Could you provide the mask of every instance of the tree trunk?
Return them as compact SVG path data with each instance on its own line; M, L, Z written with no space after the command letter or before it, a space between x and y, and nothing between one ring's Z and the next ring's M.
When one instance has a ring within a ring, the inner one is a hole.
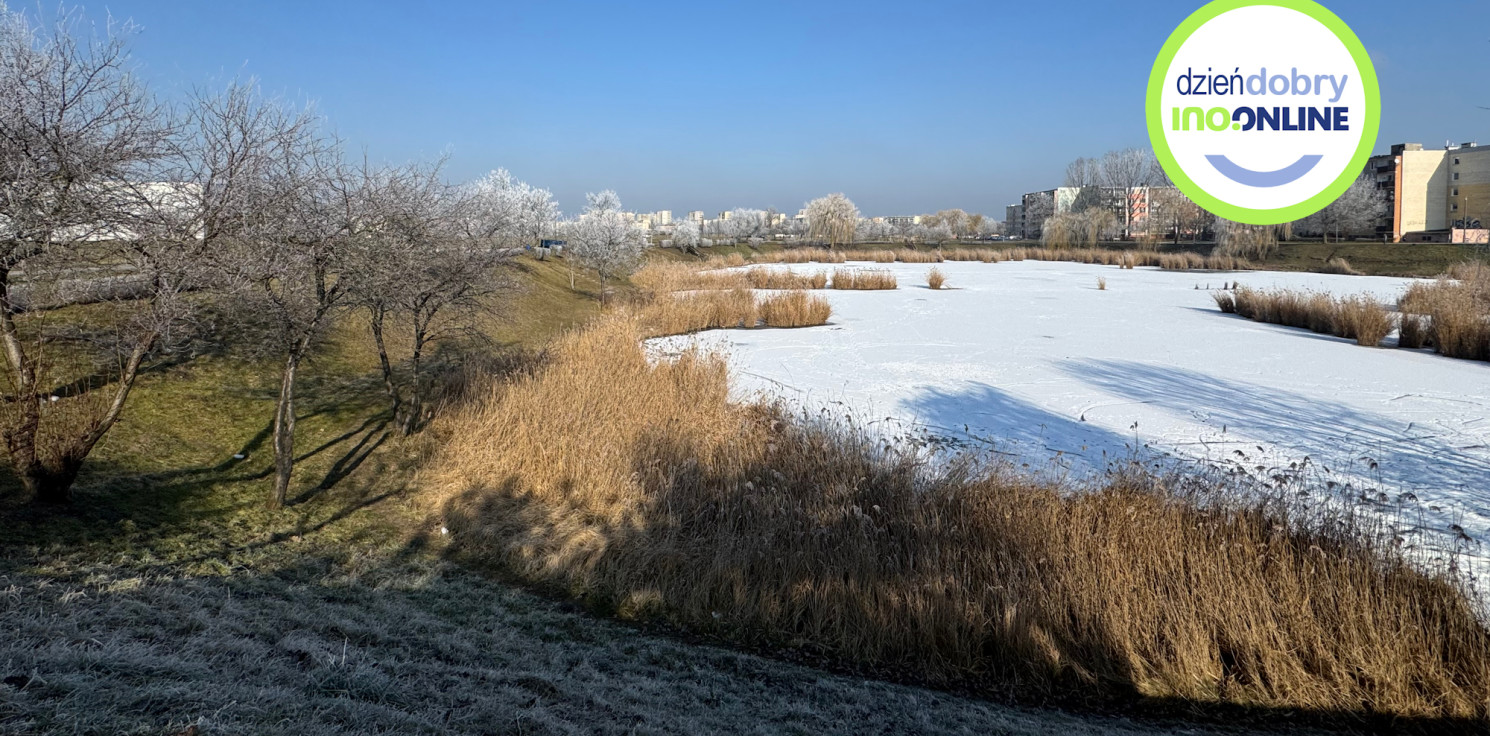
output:
M392 415L396 422L399 418L399 413L402 408L402 397L394 378L384 336L384 327L386 311L380 308L372 309L371 322L371 328L378 353L386 391L390 399Z
M60 461L60 467L48 468L38 465L32 467L32 472L22 477L23 486L31 493L36 503L51 505L65 505L73 500L73 488L82 464L82 457L67 456Z
M424 388L422 374L422 354L425 343L425 330L417 327L411 359L412 387L409 408L401 428L404 435L410 435L418 430L422 422Z
M302 352L297 346L287 358L282 377L282 383L273 424L275 482L273 496L270 502L270 509L282 508L287 497L294 463L294 437L295 423L294 390L297 371Z
M16 405L15 414L3 429L4 441L13 466L29 498L39 498L40 484L45 474L38 456L36 443L40 425L40 400L36 388L36 367L34 361L25 352L14 317L16 311L10 294L9 269L0 269L0 338L11 374L10 378L16 392L13 400Z

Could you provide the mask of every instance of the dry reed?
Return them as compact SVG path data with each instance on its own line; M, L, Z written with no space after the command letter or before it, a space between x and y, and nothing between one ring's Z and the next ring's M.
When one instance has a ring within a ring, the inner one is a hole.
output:
M1327 274L1352 275L1364 275L1359 271L1354 269L1348 260L1342 257L1332 257L1326 262L1325 266L1321 268L1320 272Z
M1210 479L1155 478L1129 470L1082 489L1057 486L986 458L953 458L929 464L922 450L823 419L798 419L768 405L730 403L727 365L716 357L691 351L672 361L649 362L636 342L645 329L633 316L616 315L557 342L539 373L500 384L486 399L440 421L445 443L425 485L457 555L627 617L656 619L747 645L802 649L816 656L958 687L1103 701L1142 696L1351 714L1486 720L1490 701L1490 635L1458 581L1417 568L1384 538L1347 513L1209 491Z
M763 323L769 327L799 327L825 324L832 311L826 300L800 290L787 291L759 297L749 289L733 289L726 291L696 291L662 295L634 308L633 312L642 333L647 337L684 334L710 329L754 328Z
M1416 349L1424 347L1428 342L1428 328L1427 319L1423 316L1404 313L1400 315L1398 347L1406 349Z
M1229 297L1215 296L1219 308L1256 321L1301 328L1354 340L1362 346L1376 346L1393 330L1393 318L1381 304L1367 297L1356 296L1336 298L1327 294L1280 289L1268 291L1239 287Z
M909 249L901 249L895 253L897 259L902 262L919 264L924 263L938 263L943 262L944 258L940 251L917 251Z
M942 289L946 281L946 275L938 268L932 267L927 275L927 282L929 289L938 290Z
M840 290L892 290L898 288L897 280L892 272L884 270L839 268L833 271L830 288Z
M1490 270L1479 264L1459 264L1444 277L1434 282L1418 282L1411 285L1399 303L1399 312L1417 315L1426 323L1421 344L1430 345L1439 353L1449 357L1477 360L1490 360Z
M785 293L766 298L758 303L758 312L762 323L767 327L780 328L791 328L824 325L830 318L832 311L828 302L820 296L810 294L804 291L790 291Z

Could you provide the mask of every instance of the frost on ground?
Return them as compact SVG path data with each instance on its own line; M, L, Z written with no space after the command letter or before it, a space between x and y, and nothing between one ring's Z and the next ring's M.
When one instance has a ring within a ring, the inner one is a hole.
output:
M215 578L130 577L96 573L78 581L0 571L0 734L175 734L195 725L202 734L709 734L713 733L1168 734L1179 724L1140 724L1130 720L1010 707L949 694L844 676L650 634L589 616L445 564L394 565L362 579L344 577L336 565L307 558L304 565L276 573ZM1193 733L1213 731L1185 725Z
M1490 364L1444 358L1427 351L1362 348L1354 342L1220 314L1209 291L1232 284L1373 295L1391 305L1411 280L1281 272L1203 273L1027 261L996 264L942 262L948 288L937 291L924 287L927 264L889 264L903 287L883 292L826 291L835 313L827 326L794 330L721 331L655 341L653 347L665 355L695 342L728 353L742 393L769 392L809 410L840 410L893 432L924 430L987 443L1044 472L1081 474L1104 468L1109 461L1153 454L1246 472L1264 480L1280 473L1298 474L1389 511L1405 531L1431 529L1422 544L1457 545L1477 557L1490 522ZM821 266L799 265L792 270L808 273Z

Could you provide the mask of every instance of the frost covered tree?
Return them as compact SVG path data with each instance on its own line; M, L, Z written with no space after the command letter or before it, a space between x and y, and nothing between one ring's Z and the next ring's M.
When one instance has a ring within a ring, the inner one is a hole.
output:
M816 241L827 244L830 248L852 242L859 219L859 210L843 193L834 193L823 197L809 201L805 206L808 225L808 236Z
M696 251L701 241L701 234L699 224L691 219L685 219L674 223L672 238L674 246L681 250L692 253Z
M888 241L893 235L895 230L889 224L869 218L861 218L856 228L855 241L867 243Z
M497 169L469 185L467 194L468 202L463 219L471 235L493 240L506 247L521 247L536 244L558 219L559 210L549 190L533 186L517 179L505 169Z
M1361 235L1373 233L1378 221L1386 214L1388 203L1385 193L1377 187L1373 178L1368 174L1363 174L1337 199L1320 211L1298 223L1298 229L1314 234L1322 234L1327 242L1332 235L1337 241L1343 237Z
M737 208L730 211L730 216L721 223L727 236L736 243L743 242L758 242L766 237L768 226L767 213L763 210L744 208Z
M923 217L922 223L931 228L944 227L943 233L949 238L959 237L969 232L969 215L962 209L945 209L934 214Z
M570 229L566 249L566 258L595 270L603 283L609 278L630 273L640 261L647 241L645 231L622 213L620 199L612 189L596 194L587 194L587 207ZM571 289L575 288L574 267L570 265Z
M468 327L476 314L494 312L500 304L499 294L512 286L504 266L511 251L492 239L471 236L464 224L474 217L470 211L485 206L469 187L450 187L441 181L442 162L383 168L366 172L361 220L364 226L356 236L358 273L349 297L352 306L363 309L368 317L394 419L404 435L420 430L427 418L426 395L430 389L425 358L434 344L480 334ZM406 371L395 371L390 355L390 341L404 341L409 359ZM405 329L389 330L394 323Z
M192 309L181 296L202 282L201 259L185 257L181 247L196 247L194 231L181 241L156 244L143 237L149 231L160 232L154 217L160 202L181 193L176 188L152 186L173 163L175 125L131 71L126 40L132 29L121 25L99 39L85 38L80 15L64 9L48 27L38 27L0 3L0 345L5 355L5 387L0 409L0 432L11 467L32 501L67 502L82 463L117 421L144 363L168 349L175 333L187 325ZM24 315L30 308L76 301L112 301L95 339L79 335L58 340L81 348L72 352L46 339ZM81 374L87 378L79 390L65 390ZM104 381L91 377L101 367ZM69 352L94 354L72 359Z

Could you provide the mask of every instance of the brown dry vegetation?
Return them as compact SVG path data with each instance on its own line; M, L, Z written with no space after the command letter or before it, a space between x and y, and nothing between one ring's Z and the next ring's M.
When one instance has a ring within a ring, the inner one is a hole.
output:
M632 276L632 284L652 294L681 291L737 289L789 290L804 289L821 289L827 286L827 273L820 271L810 274L797 274L787 270L761 267L727 270L712 270L693 264L657 262L647 265Z
M821 325L826 323L831 316L832 310L828 302L821 297L802 291L789 291L782 294L767 297L759 303L758 308L761 321L766 327L781 328L790 328Z
M1370 298L1361 296L1333 297L1329 294L1297 291L1285 289L1263 290L1241 287L1229 294L1219 293L1214 295L1221 310L1257 321L1301 328L1354 340L1361 346L1377 346L1394 328L1393 316L1381 304Z
M1481 264L1464 264L1455 268L1436 282L1421 282L1412 284L1398 304L1405 320L1408 315L1423 323L1419 345L1431 345L1437 352L1450 357L1477 360L1490 360L1490 270Z
M898 288L898 282L893 273L883 270L853 269L842 268L834 270L830 285L831 289L844 290L892 290Z
M1356 270L1347 259L1340 257L1333 257L1328 260L1324 267L1320 269L1320 273L1346 275L1363 275L1360 271Z
M716 291L698 291L657 295L631 308L643 333L648 337L684 334L710 329L754 328L763 323L770 327L799 327L825 324L831 315L831 308L825 299L799 290L759 297L748 288Z
M905 263L939 263L945 261L940 251L918 251L907 249L903 249L896 252L896 259Z
M922 450L824 420L798 419L770 405L729 403L728 366L718 357L690 352L673 361L649 362L637 342L649 327L623 312L557 341L540 371L499 383L479 402L439 422L446 445L432 464L428 491L459 555L627 617L658 619L744 644L797 649L847 664L982 691L1105 701L1141 696L1356 714L1463 718L1483 727L1490 704L1490 635L1456 580L1417 568L1359 519L1284 502L1215 492L1207 482L1120 472L1080 490L1035 480L995 461L963 456L928 464Z
M946 275L938 268L934 267L927 273L927 281L928 287L934 290L938 290L942 289L946 282Z
M749 262L739 253L710 257L707 262L714 267L723 268L743 266L749 263L842 263L846 261L867 261L879 263L938 263L946 261L979 261L985 263L1030 260L1074 262L1133 268L1138 266L1155 267L1171 270L1251 270L1254 266L1244 258L1225 255L1204 256L1193 252L1161 253L1150 251L1126 251L1097 248L1065 248L1022 247L999 250L987 249L914 250L909 248L835 251L811 248L795 248L776 251L752 253Z
M1046 248L1021 248L1012 250L1010 260L1067 261L1090 264L1111 265L1123 268L1133 268L1137 266L1156 267L1168 270L1250 270L1253 266L1243 258L1222 255L1218 256L1203 256L1192 252L1162 253L1143 251L1121 251L1091 248L1056 249Z

